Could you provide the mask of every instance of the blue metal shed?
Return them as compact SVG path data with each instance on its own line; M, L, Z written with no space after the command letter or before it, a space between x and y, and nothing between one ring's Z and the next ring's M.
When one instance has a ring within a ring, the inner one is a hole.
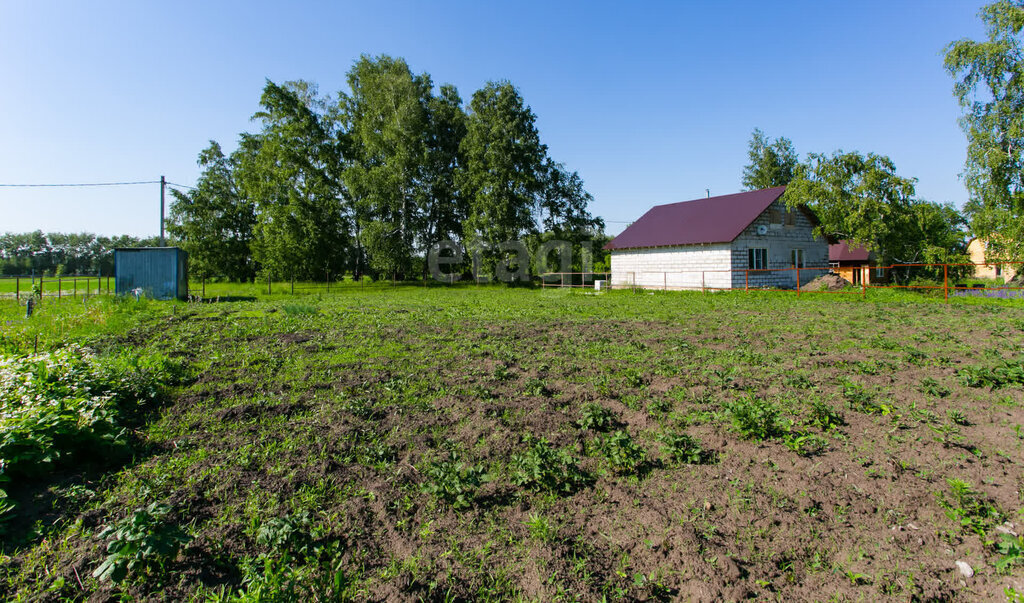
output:
M114 250L115 270L115 290L118 295L128 294L139 288L147 296L157 299L187 298L188 293L187 252L177 247L142 247L140 248L119 248Z

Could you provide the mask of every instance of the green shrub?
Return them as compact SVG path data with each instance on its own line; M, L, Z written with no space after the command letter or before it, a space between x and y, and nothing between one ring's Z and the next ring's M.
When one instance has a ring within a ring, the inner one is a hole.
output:
M1003 573L1007 573L1012 565L1024 564L1024 537L1007 534L1002 534L1000 542L996 544L996 549L1000 556L995 565L998 572Z
M949 389L943 386L936 380L933 378L927 377L922 379L919 391L934 397L943 398L947 396L951 393Z
M793 431L782 436L782 443L791 450L802 456L812 456L824 452L828 446L828 441L820 435L798 431Z
M582 428L593 431L607 431L614 427L617 423L611 411L601 405L594 403L588 403L581 409L581 417L577 424Z
M165 385L178 379L180 371L177 365L162 355L138 356L126 352L116 356L100 358L80 347L72 345L51 353L0 359L0 465L0 473L5 481L27 475L37 477L76 456L109 457L111 453L126 446L124 424L127 418L143 404L160 397ZM0 517L13 508L0 493Z
M662 446L661 450L668 458L675 462L690 464L703 464L710 461L710 455L704 450L699 440L687 434L667 434L661 437Z
M965 386L978 388L987 387L994 389L1015 385L1024 385L1024 361L1005 361L993 367L975 366L964 367L957 372L958 380Z
M947 410L947 415L951 421L957 425L964 426L969 426L970 422L966 415L963 411L959 409L954 409L952 408Z
M868 414L887 415L891 413L893 409L891 405L883 403L879 403L875 398L875 394L865 388L861 384L845 379L841 382L842 386L842 395L847 401L850 408L856 411Z
M779 408L765 399L749 396L725 405L734 427L746 439L760 440L769 439L780 434L782 430L779 421Z
M189 541L188 537L177 527L162 520L170 510L166 505L154 503L144 508L137 508L133 514L103 529L97 536L102 539L110 538L107 547L107 557L99 567L93 572L93 576L101 580L122 581L127 575L129 571L151 569L155 567L162 567L164 563L176 557L181 546Z
M811 404L810 415L807 420L808 424L815 426L825 431L829 431L838 428L846 423L841 413L826 403L820 400L814 400Z
M423 487L424 491L445 501L455 509L469 508L480 485L491 479L482 465L469 465L459 462L456 454L451 454L449 458L432 463L427 467L425 472L428 478Z
M519 486L523 486L540 491L571 493L588 481L586 474L579 468L577 459L565 450L555 448L545 439L532 440L527 450L512 457L510 465L512 484Z
M603 438L600 444L600 450L614 472L621 474L634 474L641 470L647 461L645 449L635 443L629 434L623 430L619 430Z
M553 394L547 387L543 380L535 378L530 378L524 385L524 392L528 395L539 397L549 397Z
M997 524L1002 520L1002 514L993 503L986 499L967 482L959 479L947 479L952 500L948 500L942 493L937 494L939 505L945 510L948 517L957 522L965 529L974 532L983 537Z

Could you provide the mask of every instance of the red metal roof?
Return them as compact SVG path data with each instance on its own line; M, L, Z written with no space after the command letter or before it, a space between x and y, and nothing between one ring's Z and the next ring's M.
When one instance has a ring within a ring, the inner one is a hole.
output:
M620 249L731 242L775 201L784 193L785 186L656 206L652 208L605 246L605 249Z
M829 245L829 260L833 262L855 261L864 262L869 261L870 254L863 246L858 246L850 248L847 240L842 240L837 243Z

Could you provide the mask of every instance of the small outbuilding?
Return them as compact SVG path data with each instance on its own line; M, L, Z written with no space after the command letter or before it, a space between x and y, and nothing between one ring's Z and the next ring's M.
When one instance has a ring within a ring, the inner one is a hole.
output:
M808 208L791 209L781 200L785 186L656 206L652 208L605 246L611 253L612 287L632 286L657 289L718 289L767 287L796 288L799 267L799 284L803 285L829 271L828 241L813 234L818 221Z
M115 290L118 295L129 294L139 289L141 294L156 299L185 299L188 294L188 253L182 249L177 247L142 247L138 248L119 248L114 250L115 270Z
M829 246L829 262L834 272L854 285L859 285L874 282L883 282L887 276L885 267L873 266L876 262L875 254L866 250L863 246L855 245L851 246L850 241L842 240Z

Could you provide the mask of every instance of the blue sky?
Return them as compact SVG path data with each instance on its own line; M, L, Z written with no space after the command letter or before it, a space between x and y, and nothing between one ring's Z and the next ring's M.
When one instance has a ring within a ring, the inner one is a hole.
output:
M962 204L968 196L960 179L967 144L956 122L961 113L951 94L952 81L942 68L942 48L953 39L983 36L975 1L885 2L667 2L663 3L549 2L73 2L0 2L0 183L51 183L156 180L162 173L172 182L192 184L197 176L196 155L213 138L232 150L239 132L250 129L264 80L314 80L325 94L343 89L350 64L362 53L403 56L415 72L429 72L435 83L455 83L465 100L488 80L507 79L516 84L537 115L541 136L553 157L580 173L595 198L592 211L606 219L613 234L654 204L738 191L750 133L757 126L770 136L789 136L799 152L870 151L891 156L901 174L918 178L919 197ZM158 227L158 185L111 188L0 189L0 231L89 231L104 234L155 235Z

